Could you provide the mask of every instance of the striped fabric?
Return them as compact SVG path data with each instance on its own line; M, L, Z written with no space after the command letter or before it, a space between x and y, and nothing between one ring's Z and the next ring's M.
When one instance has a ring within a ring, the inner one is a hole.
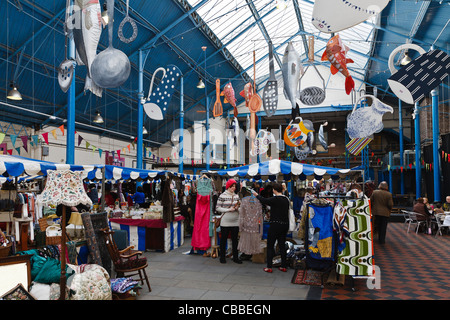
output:
M348 235L345 239L345 248L339 253L337 265L337 273L340 274L356 276L372 276L373 268L373 257L372 234L371 220L370 203L369 199L362 199L360 200L343 200L342 203L346 212L346 221L348 229Z
M349 141L349 143L347 143L346 147L349 152L354 155L358 155L373 139L374 138L370 138L366 137L368 138L354 138Z

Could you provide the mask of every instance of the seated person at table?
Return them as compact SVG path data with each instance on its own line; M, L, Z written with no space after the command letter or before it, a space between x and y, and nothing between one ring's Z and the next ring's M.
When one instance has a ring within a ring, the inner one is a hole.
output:
M137 192L133 195L131 196L135 204L137 204L141 207L145 202L145 195L143 191L144 191L142 186L140 186L137 188Z
M444 213L444 209L443 211L441 204L439 202L435 202L434 205L434 212L435 214L439 214Z
M443 204L442 209L445 211L450 211L450 196L447 196L446 198L446 202Z
M429 220L431 214L430 213L425 203L423 198L418 198L416 201L416 202L413 207L413 212L419 213L419 215L417 215L417 220L421 221L425 221Z

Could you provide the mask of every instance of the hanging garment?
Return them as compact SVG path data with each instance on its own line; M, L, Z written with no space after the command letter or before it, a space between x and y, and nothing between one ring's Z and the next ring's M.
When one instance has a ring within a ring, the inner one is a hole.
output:
M197 193L200 195L205 196L210 195L210 194L213 190L211 179L202 177L204 178L200 178L197 183Z
M359 199L357 200L343 200L342 202L343 206L346 211L346 220L348 227L348 235L345 240L346 242L345 248L339 254L337 264L337 273L341 274L359 276L371 276L373 269L373 258L372 235L371 220L370 203L370 199Z
M245 197L241 201L241 205L239 209L239 225L240 237L238 245L238 250L249 255L258 254L262 252L261 243L263 227L262 224L262 204L254 195Z
M313 204L309 204L308 207L308 250L311 257L315 259L323 259L332 260L334 256L333 233L333 228L332 224L333 220L333 208L329 205L322 206Z
M196 205L195 210L194 225L192 235L191 244L194 250L206 250L210 248L211 244L209 228L210 220L210 195L204 196L197 194Z
M173 211L175 204L174 196L170 186L171 186L172 179L170 177L168 180L164 181L161 203L163 207L163 221L167 223L174 221L174 213Z

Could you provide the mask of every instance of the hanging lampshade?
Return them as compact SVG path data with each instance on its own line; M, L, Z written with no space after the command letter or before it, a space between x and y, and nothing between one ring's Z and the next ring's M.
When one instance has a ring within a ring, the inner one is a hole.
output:
M410 63L412 60L409 56L407 50L404 54L404 56L400 62L401 65L404 66Z
M197 88L201 89L205 88L205 85L201 78L200 77L198 84L197 83Z
M143 134L148 134L148 132L145 126L143 126Z
M337 129L334 123L333 126L331 129L332 131L336 131Z
M101 116L99 111L96 111L96 115L93 121L95 123L103 123L104 121L102 117Z
M11 89L8 91L7 98L11 100L22 100L22 97L20 93L17 88L17 87L13 81L11 81L10 86Z

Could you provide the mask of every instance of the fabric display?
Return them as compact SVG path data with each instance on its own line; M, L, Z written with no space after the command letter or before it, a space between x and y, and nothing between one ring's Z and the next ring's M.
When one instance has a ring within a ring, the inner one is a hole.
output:
M300 269L296 269L292 278L291 283L295 284L306 285L321 286L322 284L322 279L323 273L319 271L313 270Z
M133 289L134 288L139 285L139 282L130 278L118 278L116 279L111 279L111 289L113 292L120 293L125 293Z
M333 218L333 208L329 205L321 206L313 204L308 204L308 228L307 226L308 233L308 248L309 254L312 258L321 260L326 259L334 259L334 253L333 228L332 224Z
M335 217L334 219L335 225L338 225L341 231L340 243L339 248L342 248L338 255L337 268L337 273L342 274L356 276L371 276L373 269L373 256L370 200L365 198L356 200L342 200L342 204L335 208ZM345 244L342 243L344 237Z
M238 250L249 255L258 254L262 252L261 243L263 228L262 221L263 217L262 212L262 204L254 195L245 197L241 201L241 205L239 209L239 225L240 237L238 245Z

